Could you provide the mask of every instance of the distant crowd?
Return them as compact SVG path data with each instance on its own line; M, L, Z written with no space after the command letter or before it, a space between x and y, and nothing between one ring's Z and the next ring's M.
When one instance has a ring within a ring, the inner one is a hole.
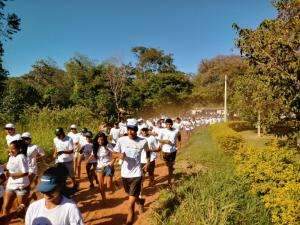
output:
M126 225L133 224L135 213L135 206L142 213L145 202L143 194L143 182L148 175L149 186L155 186L155 175L156 160L160 154L168 170L168 184L171 189L174 182L173 173L177 152L181 145L181 134L184 132L188 138L196 126L204 126L222 121L221 116L217 115L179 118L172 119L165 116L146 120L132 118L116 123L113 127L101 126L96 134L86 128L79 129L75 124L70 126L67 133L61 126L55 129L54 134L52 155L55 162L54 166L49 167L42 174L37 162L45 156L44 150L35 143L29 131L19 135L13 123L5 124L7 146L9 158L7 163L0 166L0 206L3 210L0 219L0 224L7 222L13 218L25 216L25 225L51 225L55 224L66 225L79 225L84 223L79 209L71 198L80 188L80 184L83 165L90 184L89 189L97 188L102 201L108 201L105 196L114 192L116 188L114 184L115 174L115 168L119 165L124 190L128 196L127 206L128 210ZM12 211L12 204L17 197L18 207ZM67 182L69 178L73 187L68 187ZM42 198L38 199L38 192L42 193Z

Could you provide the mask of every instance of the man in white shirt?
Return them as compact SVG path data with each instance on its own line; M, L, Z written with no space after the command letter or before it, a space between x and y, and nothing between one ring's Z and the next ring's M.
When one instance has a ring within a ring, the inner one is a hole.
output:
M80 179L81 169L81 156L79 152L82 146L80 146L80 135L77 131L77 126L74 124L73 123L70 127L70 132L66 135L70 137L71 137L73 142L74 148L74 172L76 177L76 174L79 179Z
M121 175L125 191L129 196L128 212L126 225L132 225L134 220L134 216L135 206L136 202L140 207L141 211L146 200L139 198L141 190L142 178L141 155L143 150L149 151L148 145L146 139L137 136L138 126L136 119L127 119L127 126L128 136L123 136L118 140L114 149L116 155L123 160L121 167ZM147 162L146 167L148 167L149 162Z
M166 124L166 128L161 132L158 138L161 145L162 150L163 154L163 158L168 168L168 184L171 185L172 183L174 167L176 156L177 150L178 130L174 128L173 127L173 123L172 119L166 119L165 124Z
M62 190L65 184L65 178L62 174L61 168L55 167L51 167L45 171L41 179L38 189L43 195L43 198L39 200L34 202L28 207L25 218L25 225L52 225L56 224L63 225L84 225L83 221L82 216L78 208L75 203L71 200L62 195Z
M61 165L65 167L67 169L69 177L71 178L73 184L73 188L76 190L78 186L77 185L74 173L74 166L73 162L74 156L74 147L72 139L68 136L66 136L64 130L60 127L55 130L55 134L56 136L53 141L54 143L54 150L53 157L56 158L56 163Z
M6 136L6 140L8 146L12 141L18 140L21 140L21 135L17 133L16 132L15 125L11 123L7 123L9 124L6 124L4 128L5 128L7 134Z
M116 144L118 139L122 136L121 134L121 130L118 123L115 123L113 128L111 128L110 133L109 135L111 139L111 143L114 144Z

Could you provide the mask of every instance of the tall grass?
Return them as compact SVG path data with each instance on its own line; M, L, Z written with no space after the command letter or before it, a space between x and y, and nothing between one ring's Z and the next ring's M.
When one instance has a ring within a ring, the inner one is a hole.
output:
M78 128L86 127L94 132L98 130L98 128L101 123L101 118L94 117L91 112L87 109L83 107L78 106L62 110L58 109L51 109L45 108L41 110L38 110L34 108L28 109L24 114L20 121L17 125L17 132L20 133L28 131L32 134L33 142L34 143L42 147L48 155L52 152L52 148L55 128L59 127L63 127L67 133L71 124L77 124ZM1 129L0 134L0 163L3 163L7 161L7 149L5 137L5 131Z
M258 225L266 225L271 224L268 213L257 197L248 194L249 184L235 175L232 157L225 155L222 151L218 149L217 145L212 138L209 129L202 129L193 134L192 138L189 144L178 158L179 161L186 161L190 162L194 165L201 164L208 169L205 171L196 171L192 174L185 174L186 169L183 168L177 172L177 176L180 174L182 180L175 190L170 192L169 190L162 191L153 218L153 224L166 225L225 225L229 224Z

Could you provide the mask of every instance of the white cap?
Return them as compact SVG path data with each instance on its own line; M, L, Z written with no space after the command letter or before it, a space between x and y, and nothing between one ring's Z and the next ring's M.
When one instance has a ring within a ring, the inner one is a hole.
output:
M127 127L132 127L133 128L138 126L137 120L133 118L129 119L127 119Z
M15 129L15 125L11 123L9 123L5 125L5 129Z
M141 122L143 121L143 118L140 118L136 121Z
M70 127L70 129L77 129L77 126L74 124L73 123Z
M30 133L29 132L25 132L20 136L23 138L30 138L31 139L32 138Z

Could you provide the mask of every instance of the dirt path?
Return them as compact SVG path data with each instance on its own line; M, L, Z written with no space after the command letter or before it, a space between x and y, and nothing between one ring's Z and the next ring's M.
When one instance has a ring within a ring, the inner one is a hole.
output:
M123 189L121 180L120 179L120 171L116 171L116 178L117 190L113 194L107 193L107 199L104 203L101 199L99 191L97 187L93 189L89 189L89 184L85 170L85 166L83 163L82 168L82 173L80 183L80 189L73 198L77 204L83 216L86 225L121 225L125 224L126 220L127 210L126 206L128 198ZM145 212L140 215L137 211L135 225L145 225L149 224L148 219L151 212L151 207L153 207L153 204L157 198L160 190L166 188L167 184L167 168L159 157L156 164L155 175L156 185L153 187L148 187L148 178L144 182L144 186L143 195L146 199L145 206ZM21 220L14 220L9 224L18 225L23 224ZM183 143L186 143L186 138L183 138Z

